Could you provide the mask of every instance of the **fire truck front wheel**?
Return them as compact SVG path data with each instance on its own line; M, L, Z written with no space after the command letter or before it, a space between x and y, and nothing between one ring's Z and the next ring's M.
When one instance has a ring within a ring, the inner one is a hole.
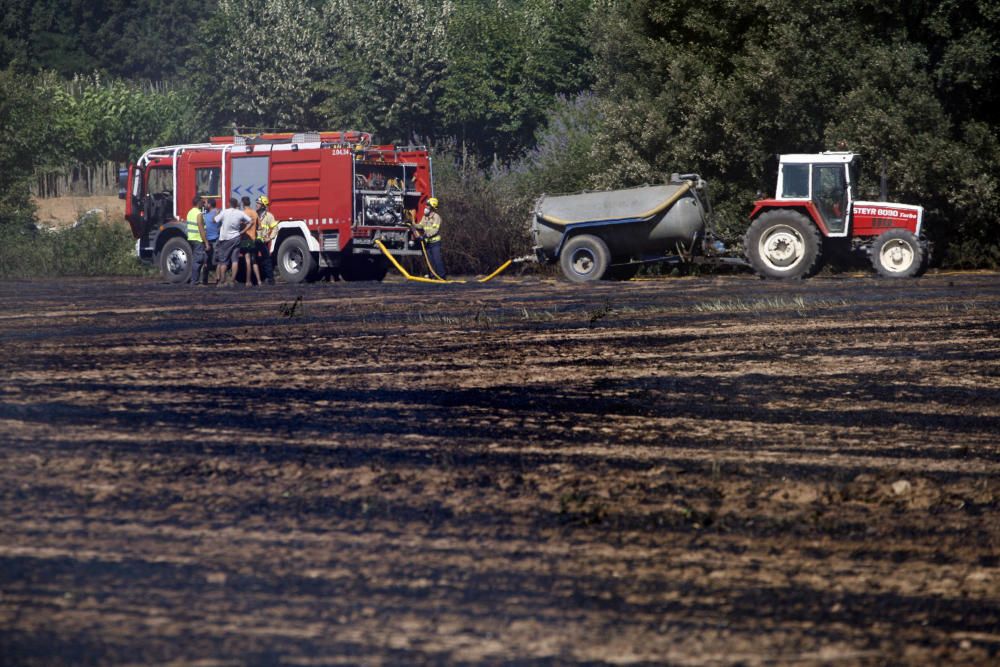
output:
M168 240L161 249L159 256L159 268L164 279L171 283L181 283L189 281L192 263L192 250L186 239L175 237Z
M310 250L305 239L300 236L289 236L280 245L277 256L277 266L279 273L283 280L289 283L299 283L309 280L314 279L318 268L318 263L316 258Z

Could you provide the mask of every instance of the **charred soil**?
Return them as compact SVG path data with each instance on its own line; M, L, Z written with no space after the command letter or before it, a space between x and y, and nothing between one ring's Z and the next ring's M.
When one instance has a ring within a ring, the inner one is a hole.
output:
M227 289L175 287L144 279L0 283L0 368L0 661L4 664L401 664L446 663L621 664L986 664L1000 659L1000 276L930 275L913 282L839 276L786 284L736 276L582 285L528 278L450 286L350 283Z

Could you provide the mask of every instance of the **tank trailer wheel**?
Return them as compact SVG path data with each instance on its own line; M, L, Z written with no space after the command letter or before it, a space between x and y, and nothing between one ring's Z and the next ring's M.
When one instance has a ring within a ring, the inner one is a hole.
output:
M778 209L766 212L754 220L747 231L744 241L745 254L755 272L763 278L798 279L810 275L818 268L821 248L821 239L818 229L806 216L795 211Z
M908 278L915 277L920 274L925 266L925 256L924 248L917 236L908 230L900 229L894 229L885 232L876 238L871 248L870 253L872 264L879 276L889 278Z
M300 236L289 236L280 245L277 255L277 267L280 275L285 282L296 284L310 279L316 274L317 262L310 250L306 241Z
M582 283L600 280L605 274L610 263L610 253L604 241L598 237L591 235L581 235L573 237L565 243L560 254L560 266L565 276L572 282Z
M164 245L159 255L159 266L161 274L165 280L173 284L183 283L189 280L192 267L193 252L189 243L184 238L176 237L168 240Z

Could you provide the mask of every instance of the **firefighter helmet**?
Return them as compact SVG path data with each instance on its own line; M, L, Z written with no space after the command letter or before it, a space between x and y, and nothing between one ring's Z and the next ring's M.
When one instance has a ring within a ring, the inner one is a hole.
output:
M436 209L438 207L439 203L438 199L434 197L432 197L427 200L427 204L432 208Z
M266 195L258 197L257 202L259 204L266 207L269 206L270 201L268 197Z

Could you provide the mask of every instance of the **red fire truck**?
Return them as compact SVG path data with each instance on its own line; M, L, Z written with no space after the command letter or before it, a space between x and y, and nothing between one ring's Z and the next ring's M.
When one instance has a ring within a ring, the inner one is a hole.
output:
M378 240L395 255L420 255L421 249L413 247L411 227L421 219L426 200L433 196L432 160L423 146L373 145L368 132L320 132L214 137L207 143L150 148L122 176L122 196L126 201L126 217L136 239L136 252L143 260L155 263L167 281L178 283L190 278L192 251L186 239L185 216L195 196L216 200L223 209L230 198L248 196L253 203L262 194L270 199L272 212L280 224L270 250L282 279L294 283L315 279L323 268L337 271L345 280L382 280L389 265L374 242Z

